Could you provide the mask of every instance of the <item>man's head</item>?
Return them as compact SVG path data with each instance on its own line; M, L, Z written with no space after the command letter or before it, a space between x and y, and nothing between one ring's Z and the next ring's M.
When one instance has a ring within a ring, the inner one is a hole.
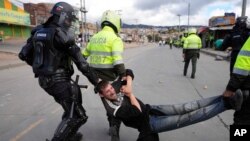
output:
M99 94L100 96L105 98L109 100L115 100L117 99L117 95L115 90L114 88L108 81L102 80L101 83L100 81L96 87L96 91L100 93Z
M122 23L120 15L119 15L114 11L108 10L104 12L102 16L101 23L102 29L105 26L109 26L117 33L119 33L120 32Z
M237 30L242 30L249 29L250 28L250 24L247 16L240 16L242 17L238 17L236 20L235 27L239 29Z

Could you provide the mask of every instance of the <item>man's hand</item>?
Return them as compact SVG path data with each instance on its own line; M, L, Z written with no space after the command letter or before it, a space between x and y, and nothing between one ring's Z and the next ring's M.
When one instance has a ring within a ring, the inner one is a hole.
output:
M127 81L127 85L123 85L120 90L120 91L126 95L126 96L130 97L130 96L132 93L132 77L131 76L127 76L124 80L125 80Z
M233 91L225 90L223 94L224 97L231 97L235 95L235 93Z
M182 56L185 60L185 54L182 54Z

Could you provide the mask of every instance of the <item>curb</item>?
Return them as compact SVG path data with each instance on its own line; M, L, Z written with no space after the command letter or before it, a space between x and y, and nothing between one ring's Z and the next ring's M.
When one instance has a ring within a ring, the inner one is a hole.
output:
M0 70L3 70L13 68L23 66L27 64L25 62L21 62L19 63L12 63L0 66ZM3 53L17 56L17 53L10 52L4 51L0 51L0 53Z
M23 66L27 64L25 63L14 63L16 64L11 64L0 66L0 70L3 70L13 68Z
M199 51L207 55L209 55L215 57L219 56L220 57L223 59L221 60L228 61L230 62L230 59L229 59L225 56L217 54L203 50L202 49Z

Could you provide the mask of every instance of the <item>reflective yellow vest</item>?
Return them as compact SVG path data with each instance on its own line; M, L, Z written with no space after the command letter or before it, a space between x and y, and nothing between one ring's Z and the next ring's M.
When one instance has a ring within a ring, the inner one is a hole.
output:
M122 54L124 50L124 46L122 41L120 37L118 37L111 27L105 26L101 31L93 36L85 49L86 50L81 51L84 56L89 58L89 60L88 60L91 67L96 68L113 68L114 65L122 64L123 62Z
M246 76L250 75L250 37L249 37L241 49L237 57L236 61L234 65L233 73L241 75Z
M193 34L189 35L184 41L184 45L183 48L186 49L200 49L201 47L202 46L200 37L195 34Z

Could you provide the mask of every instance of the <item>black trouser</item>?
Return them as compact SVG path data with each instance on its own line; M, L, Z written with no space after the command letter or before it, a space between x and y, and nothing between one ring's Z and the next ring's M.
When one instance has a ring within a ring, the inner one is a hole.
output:
M191 76L195 76L196 70L196 66L198 57L198 53L196 52L189 52L191 53L187 52L186 54L185 52L185 59L184 72L183 72L185 76L187 73L187 72L190 60L192 61L192 71Z
M80 88L77 84L73 83L71 83L69 79L65 81L55 81L48 79L50 78L43 77L39 78L39 82L42 88L50 95L54 97L55 101L61 105L64 110L64 113L62 117L62 120L58 126L56 130L53 138L52 141L67 141L76 134L77 130L87 121L87 117L85 113L85 111L82 105L82 98ZM71 109L73 101L74 101L74 106L73 115L74 116L70 117Z
M108 114L108 111L107 114L107 118L109 122L109 126L111 127L115 126L116 127L118 132L119 132L119 129L121 124L121 120L116 119L114 116L115 115ZM104 103L103 104L107 112L107 108ZM102 102L104 101L104 98L103 97L101 98Z
M243 100L244 100L243 102L240 110L235 112L234 115L234 125L250 125L250 100L249 95L248 96L249 97L245 97L247 96L246 94L244 94L247 90L248 92L248 95L249 93L250 89L244 90L243 88L242 92L243 92L243 97L244 95ZM249 83L248 85L250 85Z

